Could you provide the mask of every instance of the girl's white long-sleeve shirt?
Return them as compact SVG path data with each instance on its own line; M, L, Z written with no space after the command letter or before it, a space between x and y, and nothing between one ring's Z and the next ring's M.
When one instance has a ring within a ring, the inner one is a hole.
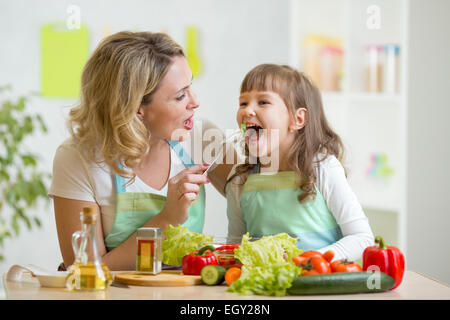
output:
M328 250L333 250L335 255L333 260L344 259L348 259L354 261L361 259L365 248L374 244L374 237L368 220L355 194L352 190L346 178L344 168L335 156L327 156L324 160L320 161L316 167L316 185L324 198L329 209L332 213L341 230L343 237L335 243L317 250L322 253ZM240 237L247 232L245 220L240 205L240 196L242 191L243 181L241 177L237 176L226 186L227 202L228 230L228 237ZM236 165L230 173L229 178L235 171Z

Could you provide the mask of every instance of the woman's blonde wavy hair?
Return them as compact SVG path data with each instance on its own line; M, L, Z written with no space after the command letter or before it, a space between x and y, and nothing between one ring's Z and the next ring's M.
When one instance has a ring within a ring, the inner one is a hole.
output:
M295 131L296 137L287 156L288 162L299 178L300 182L299 188L303 190L297 199L301 202L314 199L316 194L315 185L317 178L315 172L316 156L320 153L325 155L317 161L323 161L329 155L334 155L342 164L344 157L344 147L340 137L335 133L328 123L324 111L320 91L305 74L287 65L267 64L261 64L249 71L241 83L240 94L254 90L259 91L270 91L278 93L285 103L292 118L299 107L307 109L306 124L302 129ZM246 146L246 156L245 163L237 166L235 173L228 179L227 183L237 176L245 177L257 164L249 163L249 148Z
M128 32L124 31L108 36L101 42L85 65L82 75L80 104L70 110L68 124L69 130L76 145L87 155L88 159L98 164L104 162L117 174L134 180L135 174L121 168L120 164L130 168L138 166L149 149L149 142L150 134L143 123L137 116L140 105L149 103L172 62L173 57L185 55L182 47L164 33L138 32Z

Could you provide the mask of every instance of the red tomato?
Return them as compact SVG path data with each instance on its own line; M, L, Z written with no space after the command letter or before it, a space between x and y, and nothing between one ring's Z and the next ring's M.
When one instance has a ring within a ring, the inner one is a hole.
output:
M332 250L330 250L326 251L323 255L323 258L329 262L330 264L335 254L334 253Z
M360 265L354 262L345 259L343 260L337 260L331 263L331 269L333 273L338 272L357 272L362 271L362 269Z
M302 267L303 271L302 270L302 275L307 275L318 274L331 273L331 268L329 262L320 256L313 256L309 258L308 257L308 262L305 264L301 264L300 267Z
M322 257L322 254L320 252L312 250L308 251L307 251L301 254L300 256L305 257L319 256Z

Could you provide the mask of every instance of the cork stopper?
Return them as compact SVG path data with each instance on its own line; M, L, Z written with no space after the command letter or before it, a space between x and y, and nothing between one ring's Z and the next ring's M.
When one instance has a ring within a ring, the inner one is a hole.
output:
M84 207L81 213L81 215L82 223L87 224L92 224L96 223L97 217L98 214L96 209L93 207Z

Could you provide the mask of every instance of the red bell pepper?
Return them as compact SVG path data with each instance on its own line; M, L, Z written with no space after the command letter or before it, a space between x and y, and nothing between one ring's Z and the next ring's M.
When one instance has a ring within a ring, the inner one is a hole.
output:
M201 249L184 256L182 259L182 269L184 275L200 275L201 270L204 266L209 265L218 265L217 259L213 251L215 250L213 246L207 245L209 246L202 247Z
M382 237L377 236L374 241L379 245L371 246L366 248L363 254L363 270L367 270L371 266L375 266L379 267L380 271L385 273L392 277L395 281L395 285L391 290L396 288L402 281L405 266L405 262L404 257L402 253L399 249L394 246L386 246L386 245Z

